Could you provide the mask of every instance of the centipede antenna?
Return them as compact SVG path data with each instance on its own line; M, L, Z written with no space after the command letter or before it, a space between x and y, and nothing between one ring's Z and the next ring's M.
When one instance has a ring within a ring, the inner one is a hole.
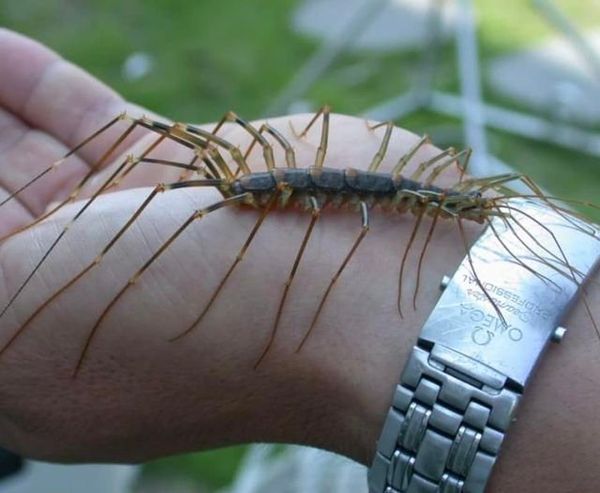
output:
M502 213L500 217L502 217L505 225L511 230L511 232L532 255L535 258L542 263L552 269L560 275L568 279L572 278L564 271L560 269L551 262L544 258L537 252L531 248L527 241L523 240L519 235L507 217ZM553 252L552 252L547 248L524 226L519 221L514 220L515 224L541 249L547 253L558 263L562 265L563 261ZM504 206L494 206L499 210ZM583 276L583 275L580 271L578 275ZM508 215L512 218L512 214Z
M468 159L468 156L470 156L470 149L463 149L462 151L446 160L434 167L423 183L427 186L431 186L441 173L451 165L456 163L458 167L461 172L461 178L464 173L464 169L459 163L461 159ZM459 181L460 184L460 178Z
M572 225L581 230L580 226L574 223L572 218L572 214L569 212L565 214L563 211L549 200L546 197L543 192L529 176L522 174L518 174L516 179L522 183L532 191L534 195L545 203L557 213L561 217Z
M581 213L553 204L553 210L558 210L571 217L573 219L569 223L577 230L599 241L600 241L600 236L597 231L589 224L589 220ZM498 187L498 190L502 190L507 197L498 197L490 199L491 202L496 203L501 200L506 200L506 198L522 198L527 199L538 198L536 195L520 194L515 193L510 189L506 187L506 191L504 191L504 187ZM545 201L560 201L585 207L589 207L600 210L600 207L594 204L585 201L562 199L550 196L545 196ZM576 219L577 223L572 222Z
M594 330L599 341L600 339L600 330L591 310L587 297L587 293L583 287L581 289L581 297L584 307L589 318L592 324Z
M75 378L82 366L94 338L97 333L99 328L111 310L130 287L134 285L142 275L160 256L195 220L200 219L208 214L224 207L233 205L249 199L249 193L245 193L224 199L205 208L194 211L178 229L165 241L161 245L158 249L136 272L119 291L112 299L102 312L86 338L76 366L73 373L73 378Z
M562 247L555 236L553 232L544 226L552 236L553 240L560 252L566 266L571 272L574 283L581 288L582 301L589 318L591 322L597 337L600 341L600 331L589 305L586 294L585 289L577 279L576 270L581 278L583 275L569 263ZM543 199L550 207L569 223L581 231L583 231L580 225L574 224L569 215L572 214L568 211L564 211L550 201L544 196ZM521 179L528 183L536 195L538 192L543 195L541 191L533 181L528 176L523 175ZM537 219L532 218L537 224L541 224ZM596 238L595 232L591 232L591 236Z
M499 208L504 208L521 214L539 226L551 236L553 243L557 246L560 256L557 255L546 247L533 235L523 226L517 221L515 221L536 243L540 247L555 259L561 263L570 270L572 270L572 266L570 265L560 244L553 231L534 216L521 209L508 204L501 204Z
M416 310L417 308L416 303L420 285L420 281L423 261L428 247L441 212L444 204L444 197L442 196L439 200L438 206L436 208L433 214L432 221L422 249L421 253L419 257L417 269L417 274L413 296L413 309Z
M312 211L312 217L302 242L287 280L284 285L284 289L280 301L273 326L267 343L263 351L257 360L254 365L254 369L257 369L269 351L274 341L290 286L294 278L307 244L315 225L320 216L320 208L317 199L312 196L308 198Z
M578 205L592 208L596 210L600 210L600 205L592 203L593 202L579 200L562 198L553 196L545 195L544 198L545 200L556 201ZM574 216L581 219L583 221L589 221L586 217L576 211L566 209L554 204L554 206L566 213ZM530 194L522 194L514 192L513 190L507 187L506 190L513 193L509 196L512 198L540 198L536 195ZM505 197L498 197L493 200L501 199Z
M407 153L402 156L392 171L392 176L397 176L401 174L403 170L410 161L423 146L431 143L430 137L428 135L424 135Z
M227 281L236 267L242 260L252 241L269 213L277 201L282 191L278 190L271 198L266 206L262 211L254 226L245 242L241 248L233 262L213 293L209 300L200 314L187 329L168 340L173 342L182 338L192 332L194 328L200 324L205 316L213 305L216 299L224 287Z
M380 147L374 156L367 171L376 172L383 159L387 151L394 126L393 122L383 122L370 127L370 130L374 130L379 127L385 125L386 129L383 139L382 139Z
M560 258L551 252L535 239L536 243L542 247L547 252L555 258L571 272L571 280L577 285L579 285L574 267L569 262L560 243L556 237L553 231L532 215L512 206L504 205L503 207L516 211L529 219L541 227L550 235L560 254ZM533 239L535 237L528 232ZM526 228L522 228L526 231Z
M23 191L51 171L59 166L69 157L77 152L91 141L114 125L115 124L124 118L124 113L114 118L109 122L91 134L74 147L64 154L63 157L53 163L41 172L39 173L0 202L0 207L13 199Z
M367 233L369 229L369 223L368 206L364 201L360 201L360 205L362 220L362 227L360 232L349 252L345 258L337 272L333 276L321 300L313 318L310 327L295 350L296 354L300 351L313 331L316 325L323 308L334 286Z
M403 275L406 263L410 249L413 244L420 226L423 217L425 213L425 208L421 208L417 214L415 224L412 231L408 242L405 249L401 262L398 285L398 293L397 304L400 317L404 318L402 310L402 299Z
M486 221L491 230L498 241L507 253L520 265L528 271L537 277L542 281L554 285L558 289L560 289L557 283L556 283L546 276L538 272L534 269L529 266L514 254L510 248L506 244L498 233L492 221L488 218L486 218Z
M543 245L522 225L517 221L515 221L519 227L525 231L536 243L539 246L561 263L567 267L571 273L570 277L551 263L534 252L526 243L521 240L511 226L512 231L522 244L546 265L558 272L566 278L571 280L580 288L582 301L587 314L591 322L597 337L600 341L600 330L591 310L587 298L585 288L577 278L578 275L581 279L585 277L582 272L575 268L569 263L563 250L552 231L534 217L519 209L509 206L502 206L516 211L524 215L546 230L552 237L554 242L561 253L562 259L559 259L555 254L551 252Z
M314 167L322 167L323 165L327 149L329 130L329 123L330 107L326 105L319 109L319 110L313 117L302 132L300 134L296 134L295 129L291 127L294 134L299 138L304 138L309 130L321 115L323 118L320 143L316 153L315 162Z
M475 269L469 246L466 237L464 229L460 215L457 215L456 218L458 226L459 233L466 252L466 254L472 273L477 285L481 290L484 295L491 304L499 318L505 327L508 326L506 319L493 299L485 288L478 275Z

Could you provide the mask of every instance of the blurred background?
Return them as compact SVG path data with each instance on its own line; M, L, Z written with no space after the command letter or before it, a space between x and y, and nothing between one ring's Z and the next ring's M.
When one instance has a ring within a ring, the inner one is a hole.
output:
M390 119L415 132L430 134L437 146L470 146L475 149L472 172L487 175L511 168L527 173L555 196L598 202L600 187L600 0L253 0L131 0L124 2L113 0L0 0L0 24L40 40L107 83L131 100L175 120L200 123L215 120L231 108L247 119L314 110L326 102L336 111L381 120ZM34 491L90 491L93 484L100 485L98 491L127 492L220 493L363 491L364 470L350 462L316 451L294 447L258 445L173 457L134 468L27 465L24 473L0 484L0 492L15 493Z

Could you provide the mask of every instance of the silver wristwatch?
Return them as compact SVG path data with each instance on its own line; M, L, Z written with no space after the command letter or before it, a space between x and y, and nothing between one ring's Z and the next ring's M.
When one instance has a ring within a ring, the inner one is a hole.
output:
M600 232L591 226L538 202L516 199L511 204L511 218L496 218L471 249L452 278L442 280L443 294L425 324L394 391L392 404L386 417L368 479L369 493L483 493L508 427L511 422L525 386L548 342L559 342L566 332L559 324L576 297L579 287L592 272L600 256Z

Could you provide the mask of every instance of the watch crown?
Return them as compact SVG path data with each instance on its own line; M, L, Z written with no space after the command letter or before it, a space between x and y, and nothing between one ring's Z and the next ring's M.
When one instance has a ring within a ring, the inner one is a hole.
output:
M445 275L444 275L440 283L440 290L445 290L449 283L450 283L451 279L449 276Z
M556 327L551 336L551 341L555 343L560 343L563 339L567 331L566 327L559 326L557 327Z

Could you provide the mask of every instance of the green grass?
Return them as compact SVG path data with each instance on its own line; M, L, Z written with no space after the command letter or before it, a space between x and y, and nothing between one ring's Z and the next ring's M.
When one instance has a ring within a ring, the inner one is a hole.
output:
M107 0L76 2L69 0L21 0L0 3L0 24L37 38L97 76L132 100L173 119L200 122L215 120L230 108L249 118L259 118L273 99L317 46L314 40L304 39L290 30L289 22L296 0L218 0L188 1L130 0L126 2ZM330 103L338 112L357 113L408 88L418 61L418 52L406 53L357 53L343 55L304 97L315 105ZM600 161L594 158L545 143L534 142L490 130L489 135L491 151L505 161L519 168L557 195L597 201L600 179ZM524 0L477 0L483 67L490 58L537 42L552 34L552 30L532 10ZM243 453L243 448L235 447L156 461L144 467L145 475L186 475L210 490L228 483ZM417 132L439 133L441 140L459 141L461 137L459 121L422 110L398 123ZM123 79L120 67L129 54L142 50L155 56L155 70L142 80L133 82ZM562 1L558 4L582 26L600 25L596 0ZM446 90L456 90L458 85L453 46L443 48L441 68L436 78L436 87ZM343 72L354 66L362 67L364 78L350 85ZM486 99L492 103L505 103L486 88Z

